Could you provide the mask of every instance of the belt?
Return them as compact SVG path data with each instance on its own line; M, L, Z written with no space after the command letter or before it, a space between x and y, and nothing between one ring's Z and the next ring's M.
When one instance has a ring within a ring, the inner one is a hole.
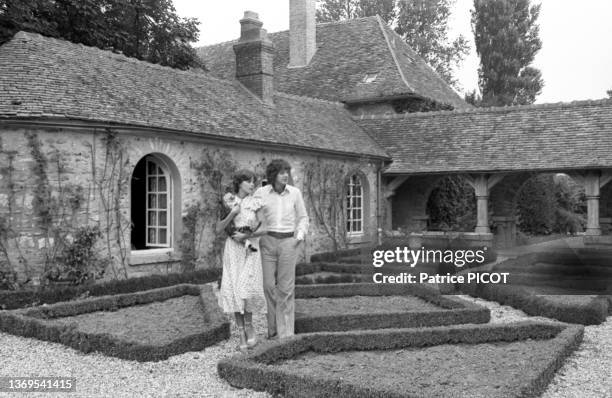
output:
M290 238L294 236L294 233L292 232L279 232L269 231L268 230L267 235L271 236L275 238L282 239Z

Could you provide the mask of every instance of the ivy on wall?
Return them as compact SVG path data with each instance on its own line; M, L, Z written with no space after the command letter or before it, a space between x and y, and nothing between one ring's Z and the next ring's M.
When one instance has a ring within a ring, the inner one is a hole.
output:
M223 196L227 191L230 185L232 176L239 167L230 152L226 150L205 148L202 152L200 158L191 162L191 166L196 176L200 191L200 200L187 209L187 216L183 219L184 225L184 231L180 246L183 253L183 267L187 269L194 267L196 260L215 266L221 264L221 254L226 236L215 232L217 223L226 215L223 203ZM206 241L211 243L206 249L202 250L202 245L207 231L215 236Z
M338 161L317 159L309 161L302 162L302 169L304 174L303 189L306 204L309 208L311 217L331 241L334 251L348 247L348 241L346 215L346 192L348 178L357 170L363 169L365 161L361 160L355 164L351 165Z

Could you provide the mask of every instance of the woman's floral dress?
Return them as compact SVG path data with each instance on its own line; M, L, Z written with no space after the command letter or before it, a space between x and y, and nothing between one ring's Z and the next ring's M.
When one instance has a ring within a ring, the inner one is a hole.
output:
M258 251L248 250L244 243L237 242L228 236L225 243L222 260L223 266L222 280L219 298L219 304L225 313L240 312L265 312L265 299L263 291L263 281L261 259L261 254L259 250L259 238L249 238L251 243ZM258 222L256 212L262 205L259 200L250 195L242 199L234 194L225 194L224 203L230 210L237 203L241 203L241 211L232 219L236 228L247 226L254 230L257 228Z

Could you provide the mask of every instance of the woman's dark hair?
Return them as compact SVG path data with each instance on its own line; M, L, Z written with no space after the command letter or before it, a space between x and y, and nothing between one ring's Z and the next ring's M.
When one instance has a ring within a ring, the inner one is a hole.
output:
M257 179L256 175L251 170L241 169L234 173L232 179L232 183L233 193L238 193L241 183L245 181L251 181L255 182Z
M276 179L279 173L286 170L287 172L291 172L291 167L289 163L283 159L273 159L270 163L266 168L266 178L268 184L273 185L276 181Z

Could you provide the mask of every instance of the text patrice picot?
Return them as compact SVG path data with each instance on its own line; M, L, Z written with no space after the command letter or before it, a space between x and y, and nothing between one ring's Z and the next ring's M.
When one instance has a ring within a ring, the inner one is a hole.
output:
M487 247L477 250L448 250L419 248L415 250L407 247L396 247L395 250L376 250L372 253L373 257L372 265L377 268L381 267L385 264L397 263L413 267L420 263L443 263L452 264L457 267L462 267L466 265L482 265L485 261L485 254ZM472 282L479 283L507 283L507 277L510 273L469 273L465 275L456 275L448 273L446 275L432 274L421 272L417 275L404 272L396 275L385 275L376 272L373 276L373 283L468 283Z

